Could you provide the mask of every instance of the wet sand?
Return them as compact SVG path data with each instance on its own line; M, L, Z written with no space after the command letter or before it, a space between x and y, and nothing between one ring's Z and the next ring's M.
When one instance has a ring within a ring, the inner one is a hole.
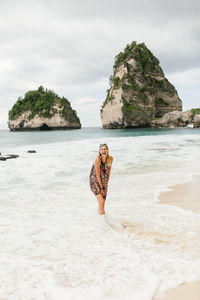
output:
M186 210L190 210L200 214L200 180L199 178L190 182L168 187L173 189L171 191L163 192L159 195L160 204L165 204L174 205L182 208ZM153 300L200 300L200 280L191 283L187 283L179 286L166 292L164 297L159 298L157 297Z
M153 300L200 300L200 281L196 281L194 282L181 285L176 288L167 291L165 296L161 298L156 298Z
M173 189L171 191L163 192L160 193L159 198L161 204L168 204L177 206L182 208L186 210L190 210L197 213L200 213L200 180L199 178L190 182L182 184L179 184L172 187L168 187Z

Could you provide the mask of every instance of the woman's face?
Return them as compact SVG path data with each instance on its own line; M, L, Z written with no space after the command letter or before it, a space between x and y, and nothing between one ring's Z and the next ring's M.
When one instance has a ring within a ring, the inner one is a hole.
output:
M105 156L106 155L107 157L108 151L106 146L102 146L100 149L100 154Z

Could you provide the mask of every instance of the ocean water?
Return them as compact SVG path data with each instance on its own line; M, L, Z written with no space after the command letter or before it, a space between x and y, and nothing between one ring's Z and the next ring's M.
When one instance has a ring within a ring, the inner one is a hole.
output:
M85 128L81 130L38 132L10 132L6 130L0 131L0 151L2 154L19 153L19 158L0 162L0 299L19 300L80 300L84 299L93 300L145 300L152 299L153 295L161 295L165 291L182 283L200 279L200 215L174 206L158 204L159 191L167 190L169 186L188 181L200 176L200 129L153 129L105 130L98 128ZM114 160L112 168L106 205L106 216L105 220L97 215L97 200L90 191L88 179L91 166L98 152L99 143L107 143ZM26 151L34 149L38 152L32 155Z

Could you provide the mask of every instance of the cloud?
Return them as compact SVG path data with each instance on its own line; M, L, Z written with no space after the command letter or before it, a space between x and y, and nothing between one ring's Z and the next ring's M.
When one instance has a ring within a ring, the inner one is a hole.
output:
M113 71L114 58L126 45L134 40L145 43L159 60L162 67L168 78L174 74L190 71L198 82L199 74L194 71L200 67L200 31L199 14L200 2L196 0L188 1L184 0L168 1L124 0L85 0L83 5L83 0L40 0L18 1L8 0L0 2L0 16L1 20L0 35L1 42L0 65L0 107L9 109L19 96L23 96L27 90L36 88L41 85L54 90L59 95L67 97L72 103L86 97L93 99L104 99L109 83L109 77ZM179 83L180 93L184 93L184 85ZM194 82L194 77L187 75L188 81ZM174 83L177 89L178 78L174 77ZM92 118L90 113L87 118ZM90 103L85 103L86 107ZM200 88L195 86L196 90Z
M73 101L71 104L72 108L76 110L79 117L83 126L92 126L96 125L97 126L101 126L100 113L100 108L103 101L102 99L92 98L87 97L83 97Z
M170 80L171 80L177 83L178 84L190 85L194 85L199 84L200 72L200 68L196 68L198 69L187 70L182 72L175 73L170 76Z
M85 103L89 104L93 104L97 102L98 100L94 98L84 97L77 99L74 101L73 100L73 104L77 106L84 105Z
M8 111L9 110L0 108L0 128L8 128L7 124L8 120Z
M176 89L180 92L178 92L181 99L183 103L183 109L184 111L192 108L200 108L199 86L200 71L200 67L196 69L188 70L182 72L178 72L173 74L169 76L169 80L173 83L176 83Z

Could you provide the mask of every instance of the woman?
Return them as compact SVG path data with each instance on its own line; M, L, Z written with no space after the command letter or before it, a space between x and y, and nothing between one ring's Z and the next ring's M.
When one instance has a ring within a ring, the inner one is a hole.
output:
M109 155L109 150L107 144L100 144L99 148L99 152L97 157L91 169L90 174L89 180L90 182L90 187L92 191L95 195L97 199L99 204L99 208L98 211L100 215L104 215L105 214L104 207L107 193L109 177L110 177L110 173L113 160L113 157Z

